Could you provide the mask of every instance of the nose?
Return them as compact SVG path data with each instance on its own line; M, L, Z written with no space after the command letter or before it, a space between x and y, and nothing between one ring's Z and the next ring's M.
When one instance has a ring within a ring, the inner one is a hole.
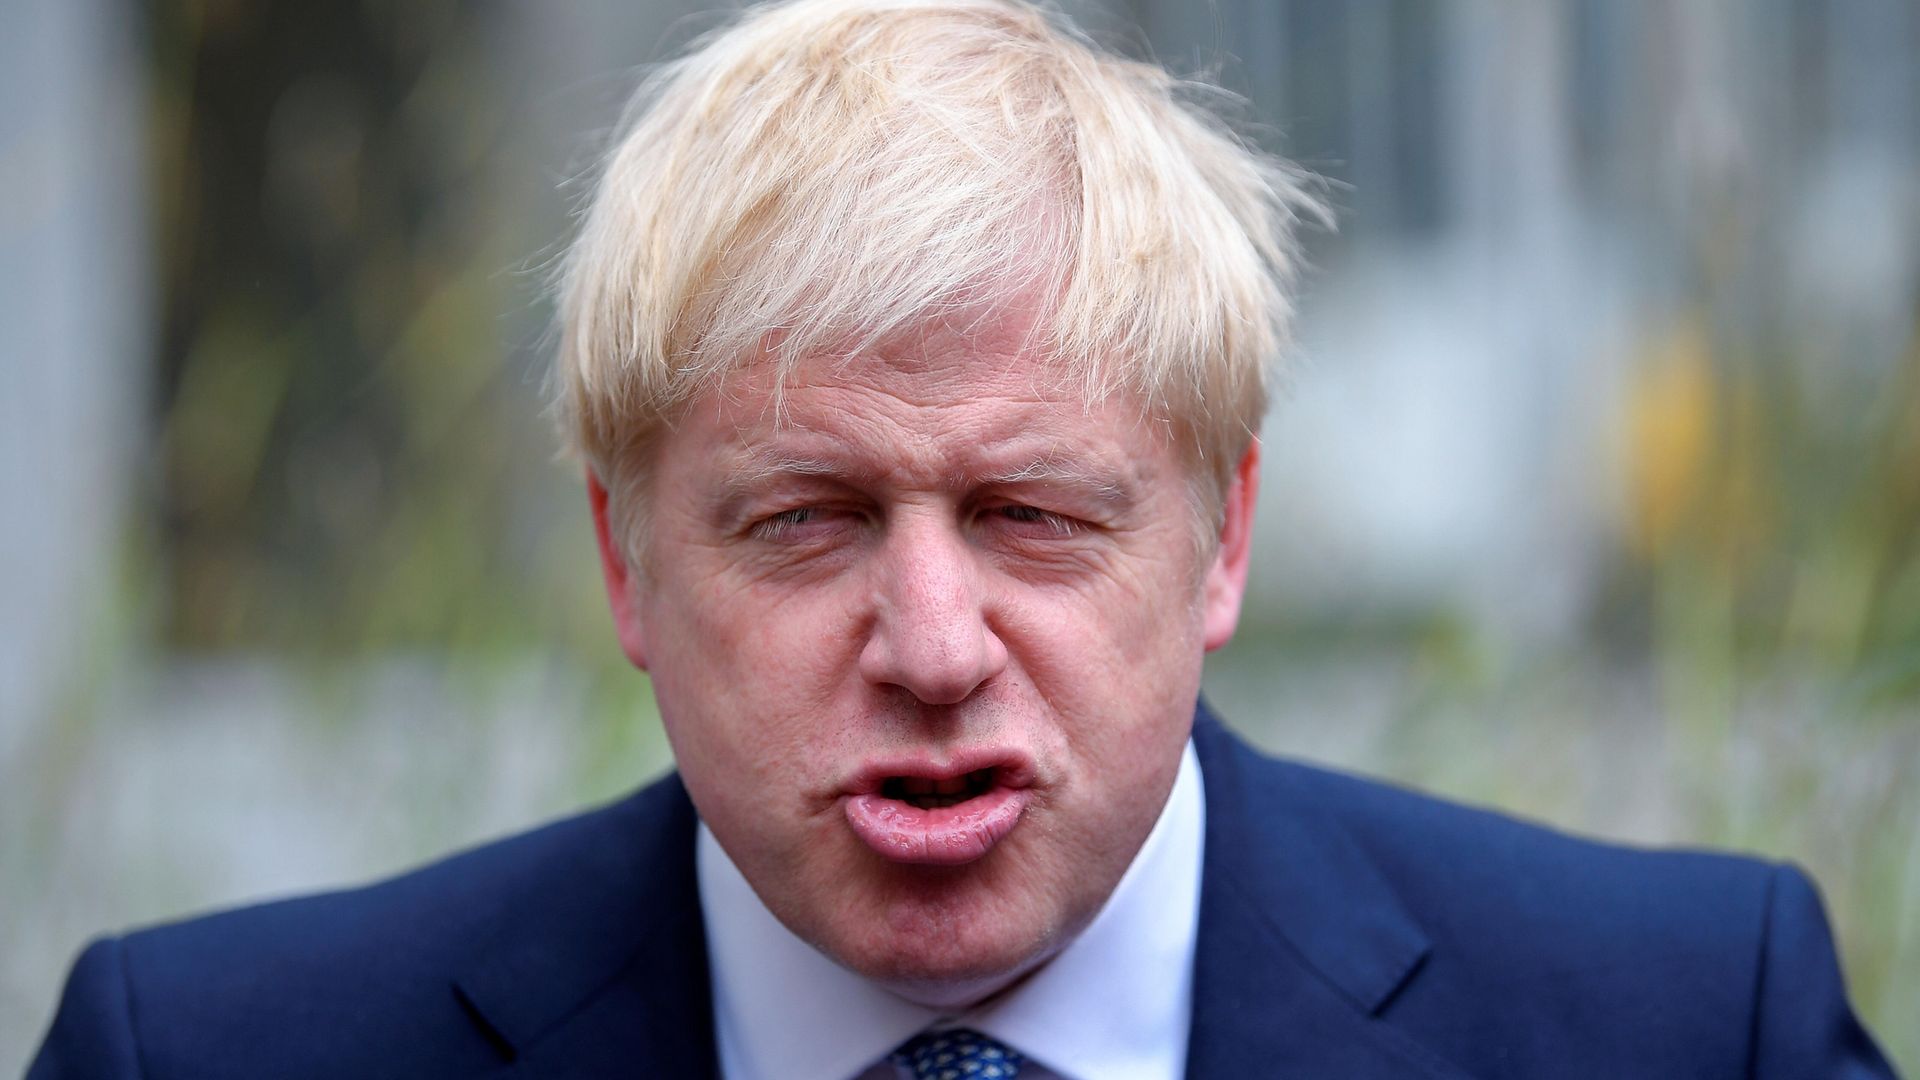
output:
M976 688L1006 669L1007 649L989 624L981 574L964 538L954 530L924 521L890 529L876 570L874 627L859 657L860 674L871 684L900 686L926 705L950 705L965 700Z

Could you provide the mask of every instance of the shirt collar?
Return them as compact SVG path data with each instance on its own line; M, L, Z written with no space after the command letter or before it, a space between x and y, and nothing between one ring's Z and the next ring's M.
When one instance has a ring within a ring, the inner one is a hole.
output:
M764 905L703 823L698 828L696 867L712 977L716 1037L723 1074L731 1080L847 1080L928 1027L965 1026L990 1034L1067 1080L1085 1077L1173 1080L1184 1072L1191 1015L1192 961L1196 937L1205 807L1200 772L1192 743L1183 752L1175 784L1152 831L1103 908L1075 941L1018 987L977 1010L956 1015L916 1005L841 967L788 931Z

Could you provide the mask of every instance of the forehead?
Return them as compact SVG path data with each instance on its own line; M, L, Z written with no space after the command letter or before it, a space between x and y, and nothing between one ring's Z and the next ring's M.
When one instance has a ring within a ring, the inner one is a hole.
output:
M932 324L850 357L807 357L784 371L768 360L748 365L697 404L680 434L711 457L711 465L746 481L761 473L830 472L863 481L950 485L985 479L1035 478L1069 469L1110 473L1114 482L1144 480L1166 462L1167 442L1131 394L1111 394L1094 401L1073 387L1065 372L1004 327Z

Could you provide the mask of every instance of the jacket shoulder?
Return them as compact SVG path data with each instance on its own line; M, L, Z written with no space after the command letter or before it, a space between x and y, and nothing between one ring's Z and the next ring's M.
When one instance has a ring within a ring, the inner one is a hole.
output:
M1491 810L1457 803L1387 783L1263 757L1255 767L1269 771L1271 784L1322 810L1365 853L1436 939L1470 941L1499 959L1503 941L1516 947L1514 961L1569 950L1619 958L1623 949L1655 954L1674 962L1725 956L1727 949L1751 953L1765 923L1767 908L1780 866L1753 857L1701 850L1648 848L1587 838Z
M265 903L141 930L94 943L76 965L42 1056L45 1076L65 1075L46 1062L85 1056L89 1044L121 1046L148 1077L261 1075L318 1076L459 1076L500 1062L453 983L454 976L483 957L504 926L530 918L575 919L616 892L631 895L677 829L684 799L672 777L621 802L464 852L396 877L357 888ZM109 1017L126 1031L87 1030L86 1017L109 1015L92 1002L123 1002Z
M1796 868L1749 857L1705 851L1652 849L1597 841L1388 784L1248 754L1241 782L1271 793L1293 812L1313 814L1362 852L1427 938L1429 948L1418 973L1383 1011L1396 1023L1459 1061L1493 1058L1515 1068L1489 1075L1525 1075L1576 1052L1645 1076L1679 1068L1767 1075L1892 1075L1848 1005L1824 913L1811 880Z
M1571 978L1573 973L1633 967L1651 978L1688 970L1712 970L1716 985L1751 989L1779 867L1744 855L1611 844L1381 782L1272 759L1259 759L1268 783L1321 814L1365 854L1432 940L1436 957L1473 957L1473 963L1509 978Z

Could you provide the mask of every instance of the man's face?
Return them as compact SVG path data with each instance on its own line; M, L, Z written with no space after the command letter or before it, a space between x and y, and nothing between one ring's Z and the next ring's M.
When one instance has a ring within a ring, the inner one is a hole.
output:
M1250 451L1228 496L1223 545L1198 545L1188 476L1176 447L1125 398L1092 406L1054 387L1019 350L1023 326L959 329L933 324L904 343L849 361L806 361L787 383L776 411L770 372L754 368L698 403L652 449L646 576L632 577L605 535L604 497L596 490L612 602L628 654L649 671L680 772L702 818L777 918L843 965L926 1002L957 1003L991 991L1051 956L1094 917L1164 807L1189 729L1205 649L1224 642L1237 618L1255 459Z

